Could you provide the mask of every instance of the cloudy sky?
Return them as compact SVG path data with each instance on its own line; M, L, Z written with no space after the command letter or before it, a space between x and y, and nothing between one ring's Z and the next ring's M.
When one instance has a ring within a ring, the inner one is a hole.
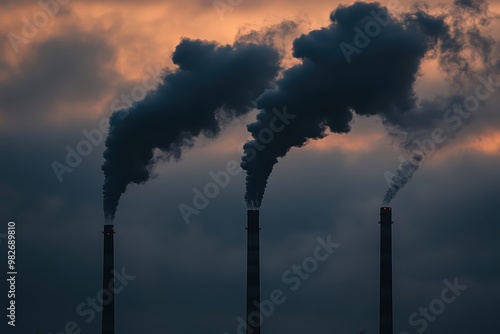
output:
M285 70L303 61L292 56L293 39L331 24L330 13L346 2L281 0L253 1L156 1L1 1L0 56L0 243L2 263L6 263L7 221L17 221L16 327L6 326L6 298L2 297L2 327L10 333L69 333L72 321L82 333L100 333L100 313L82 315L90 298L95 298L102 286L103 170L105 142L111 113L143 98L145 91L155 91L165 76L178 71L180 59L171 56L183 38L228 46L248 38L278 50L280 67L266 82L272 89ZM459 79L451 76L440 56L428 51L420 63L413 87L417 102L460 93L461 99L477 96L477 91L490 92L457 127L441 147L428 154L411 182L393 200L394 288L394 329L396 333L496 333L499 327L496 317L500 292L498 202L500 191L500 84L485 87L485 81L500 82L498 52L500 1L489 1L489 24L478 25L478 31L489 38L487 59L473 58L472 50L462 49L472 69ZM273 168L261 207L261 247L262 299L268 299L272 290L281 289L287 299L263 320L264 333L378 333L379 208L388 186L387 180L403 162L413 156L407 145L396 140L386 116L374 113L370 116L353 114L350 133L332 133L320 140L311 140L302 148L293 147ZM114 221L116 268L133 277L116 297L116 333L237 333L238 318L245 315L246 235L245 171L237 168L224 187L186 220L180 208L193 205L194 195L212 181L212 175L241 162L244 143L252 137L245 127L256 120L258 112L251 98L247 112L223 120L217 137L202 134L190 143L180 159L167 159L160 150L153 151L156 163L146 184L130 184L121 198ZM318 238L329 239L341 246L292 291L282 275L314 254ZM410 2L389 1L385 4L397 20L414 8ZM452 3L433 1L420 6L433 15L447 14ZM439 302L448 281L463 286L452 303ZM418 136L432 137L433 125L418 128ZM372 82L374 89L388 81L382 75ZM259 40L266 31L273 31L271 41ZM431 307L431 318L420 315L421 309ZM143 139L139 137L126 137L131 146ZM465 46L486 49L478 40ZM432 114L443 115L447 110L436 108ZM6 269L0 270L0 280L5 283ZM466 4L486 6L479 1L461 2ZM198 97L189 87L184 95ZM6 296L6 286L2 283L0 294ZM244 70L240 81L249 81ZM136 110L147 116L148 108Z

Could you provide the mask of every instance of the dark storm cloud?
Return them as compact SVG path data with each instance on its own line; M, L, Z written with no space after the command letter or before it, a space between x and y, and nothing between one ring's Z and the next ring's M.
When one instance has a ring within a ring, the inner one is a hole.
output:
M280 57L274 47L236 42L234 46L227 45L223 46L212 42L184 39L176 48L171 60L178 66L177 70L166 74L156 90L129 109L116 111L110 118L110 130L106 142L105 161L102 168L105 174L104 193L104 211L107 219L113 219L119 199L130 183L144 183L151 178L154 165L159 158L155 156L155 149L161 150L164 159L180 159L184 150L189 149L197 137L202 136L213 138L217 136L226 122L246 114L254 106L254 100L269 84L278 73Z
M118 76L111 64L116 60L116 52L103 37L93 34L75 31L54 37L37 44L32 44L23 53L23 58L15 68L9 68L6 77L0 77L0 111L7 120L11 119L31 117L33 119L39 119L56 114L60 106L76 105L80 103L85 104L97 101L108 93Z
M443 15L434 16L419 9L403 15L402 21L393 17L380 4L358 2L350 6L339 6L331 15L332 25L303 35L294 42L294 55L303 62L287 70L275 89L267 91L257 99L257 106L260 110L256 122L247 126L254 140L244 144L245 154L242 160L242 166L247 172L247 188L245 199L249 207L260 207L268 178L279 158L283 158L292 147L301 147L311 140L325 138L328 130L335 133L346 133L350 131L350 123L353 113L364 116L380 115L388 126L418 128L424 125L432 125L437 117L441 115L438 110L427 108L435 102L424 102L419 106L413 88L425 56L438 57L441 66L450 78L457 80L461 74L470 72L469 64L464 52L470 45L482 47L471 52L481 56L489 62L491 54L490 41L474 30L471 40L462 38L464 34L457 22L451 27L447 22L447 17ZM272 141L263 145L259 136L267 129L272 128L274 109L285 109L297 118L282 131L275 134ZM359 31L377 30L380 33L368 32L362 40ZM445 98L444 105L448 105L453 98Z

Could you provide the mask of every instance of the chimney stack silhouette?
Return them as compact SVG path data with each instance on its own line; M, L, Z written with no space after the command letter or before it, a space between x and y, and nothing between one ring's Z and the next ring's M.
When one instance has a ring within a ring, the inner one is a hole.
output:
M393 334L393 309L392 286L392 207L380 207L380 221L379 223L381 228L380 239L380 311L380 318L379 322L380 328L380 334Z
M102 316L102 334L115 334L114 315L114 232L114 225L104 225L104 247L103 270L103 291L109 291L110 295L110 302L103 303Z
M247 289L246 312L246 322L247 326L246 331L247 334L260 334L260 263L260 253L259 232L260 228L259 221L259 210L248 210L247 213Z

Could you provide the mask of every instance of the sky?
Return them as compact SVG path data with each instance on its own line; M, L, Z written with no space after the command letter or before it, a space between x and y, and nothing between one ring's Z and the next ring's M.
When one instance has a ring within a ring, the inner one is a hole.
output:
M102 284L103 198L105 141L111 114L143 99L145 92L161 92L162 77L195 69L177 46L184 41L200 40L219 45L232 45L272 31L272 41L260 43L278 50L280 70L274 73L271 65L268 89L273 89L285 70L302 62L292 54L295 39L330 25L330 14L339 6L353 3L317 0L218 1L198 0L188 2L172 1L21 1L1 0L0 53L0 246L3 269L7 260L7 222L16 221L16 327L8 326L5 315L7 287L2 283L2 333L100 333L100 313L89 311L88 300L97 297ZM378 333L379 208L389 185L387 179L403 162L415 156L393 131L404 122L387 122L387 114L353 114L349 133L330 133L323 139L309 140L304 147L292 147L273 168L260 209L262 300L269 299L273 290L281 290L285 298L263 319L264 333ZM247 101L245 113L222 120L216 136L203 132L190 141L180 157L165 155L154 149L154 166L145 184L130 183L120 200L115 217L115 266L124 278L124 287L116 296L116 332L126 334L149 332L183 334L201 332L212 334L238 333L238 318L245 316L246 232L245 171L240 168L244 143L252 138L246 127L260 117L255 95ZM490 93L461 123L445 143L428 155L412 179L392 201L393 213L394 333L497 333L496 312L500 295L498 200L500 192L500 118L498 111L500 86L492 86ZM475 71L478 59L468 59L474 68L456 83L435 55L427 53L420 63L412 87L419 102L459 93L468 98L489 80L500 82L498 59L486 59L494 66ZM313 257L320 240L330 240L340 246L309 272L296 289L284 278L295 265L303 265ZM500 1L490 1L491 23L477 28L492 41L490 57L498 52ZM226 184L198 208L193 201L220 173L230 175ZM413 2L382 2L396 18L413 9ZM430 13L444 14L452 3L428 1L419 5ZM189 101L201 96L188 89L183 92ZM442 302L453 294L448 286L459 286L452 302ZM143 138L127 136L131 148ZM248 71L237 83L245 83L255 71ZM373 87L386 84L389 79L380 76ZM433 108L432 112L441 117L447 109ZM180 209L187 206L197 209L188 215ZM6 269L0 270L0 281L7 281ZM432 136L433 126L426 126L425 137ZM148 118L149 108L135 108ZM430 308L428 319L420 313Z

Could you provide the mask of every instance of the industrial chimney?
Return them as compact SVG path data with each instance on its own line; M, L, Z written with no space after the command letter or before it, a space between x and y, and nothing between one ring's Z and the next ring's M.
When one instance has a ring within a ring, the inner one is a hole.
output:
M259 232L260 228L259 223L259 210L248 210L247 213L247 289L246 312L246 321L247 325L246 332L248 334L260 334L260 269Z
M115 330L114 325L114 225L104 225L104 248L103 271L103 291L109 290L110 302L103 303L102 316L102 334L114 334Z
M379 322L380 328L380 334L393 334L393 310L392 287L392 207L380 207L380 220L379 224L381 225L380 242L380 318Z

